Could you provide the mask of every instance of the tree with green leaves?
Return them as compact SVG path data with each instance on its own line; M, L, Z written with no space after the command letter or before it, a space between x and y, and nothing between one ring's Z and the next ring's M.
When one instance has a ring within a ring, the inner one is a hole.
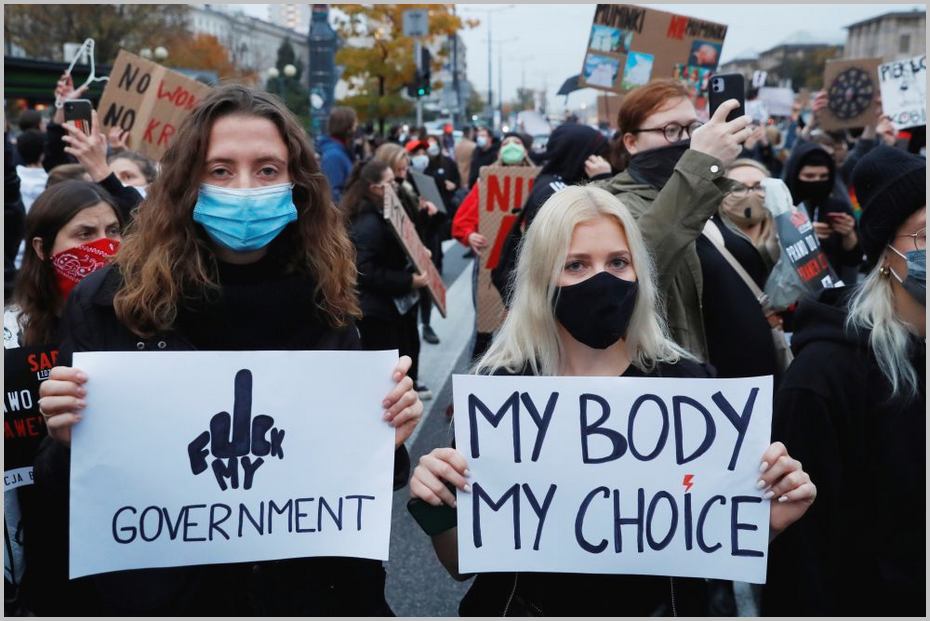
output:
M306 87L300 82L304 69L304 61L297 57L289 38L285 38L277 52L276 68L278 72L278 77L268 77L266 84L266 90L279 96L289 109L302 120L305 126L309 126L309 93ZM286 65L293 65L297 72L292 76L287 76L285 70Z
M153 48L167 43L182 34L191 35L187 31L188 6L175 4L76 4L62 5L40 4L5 4L4 9L4 35L7 41L21 47L30 58L70 62L63 57L63 42L81 43L89 37L95 40L95 62L104 66L113 63L121 47L136 53L144 47Z
M413 80L416 66L414 60L414 39L403 35L403 12L412 9L428 9L429 36L423 38L426 45L438 44L440 40L456 33L462 28L478 25L476 20L464 20L453 13L452 5L406 4L402 5L384 4L367 5L350 4L346 5L332 5L344 15L338 18L335 27L345 45L337 52L336 63L345 67L341 78L349 83L349 94L338 103L354 108L361 121L377 120L383 135L386 119L409 115L413 104L402 95L406 85ZM439 47L433 57L431 70L436 73L448 59L448 46Z

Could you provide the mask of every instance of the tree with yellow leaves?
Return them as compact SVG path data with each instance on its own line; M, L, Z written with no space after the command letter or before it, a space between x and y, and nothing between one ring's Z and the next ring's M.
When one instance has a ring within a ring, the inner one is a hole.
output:
M345 67L341 78L349 84L349 94L338 103L354 108L362 121L377 120L383 135L385 118L405 116L411 112L413 104L402 96L406 84L413 80L416 66L414 60L414 39L403 35L403 12L413 9L424 9L428 10L429 36L423 38L422 44L428 45L456 33L464 27L473 27L479 23L475 20L464 20L453 13L453 5L421 4L381 4L369 5L332 5L345 16L337 18L335 27L343 42L343 47L336 53L336 63ZM438 71L447 59L447 46L443 46L433 57L432 71Z

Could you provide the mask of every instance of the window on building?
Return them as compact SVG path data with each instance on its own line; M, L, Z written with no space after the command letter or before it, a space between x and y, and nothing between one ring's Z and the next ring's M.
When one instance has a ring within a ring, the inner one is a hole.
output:
M899 40L899 53L910 53L910 34L901 34Z

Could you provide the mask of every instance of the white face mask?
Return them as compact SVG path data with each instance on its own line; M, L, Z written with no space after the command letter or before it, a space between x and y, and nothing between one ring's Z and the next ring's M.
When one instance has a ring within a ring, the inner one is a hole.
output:
M432 143L429 147L427 151L428 155L432 157L438 156L440 153L440 149L438 145L434 143Z
M429 163L429 156L425 155L419 155L411 157L411 165L414 170L421 171L425 170Z
M479 136L476 141L476 145L480 148L484 148L488 144L488 140L487 137L483 136Z

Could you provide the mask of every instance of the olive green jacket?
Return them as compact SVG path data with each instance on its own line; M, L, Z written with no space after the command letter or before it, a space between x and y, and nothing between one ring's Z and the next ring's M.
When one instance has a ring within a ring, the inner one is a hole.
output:
M672 336L678 344L703 361L708 360L708 349L703 323L702 297L703 287L702 271L695 244L706 223L717 211L732 182L724 177L724 164L715 158L689 148L679 160L671 177L661 190L637 182L625 171L610 179L592 184L618 196L636 219L655 264L658 290L665 306L667 319Z

